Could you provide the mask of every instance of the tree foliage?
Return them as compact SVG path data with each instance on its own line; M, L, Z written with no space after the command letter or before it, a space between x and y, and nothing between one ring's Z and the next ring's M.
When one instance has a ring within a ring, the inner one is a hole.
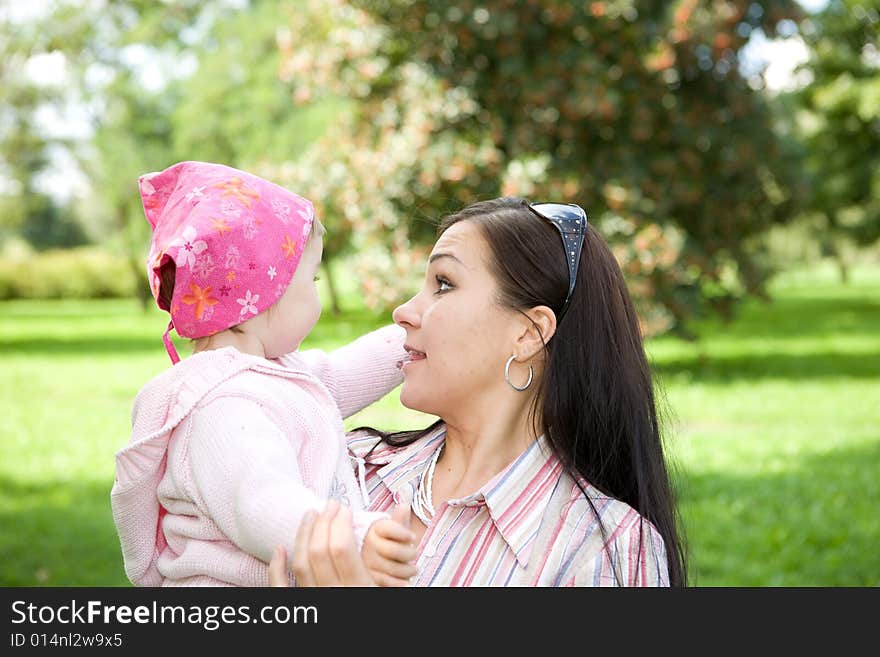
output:
M190 52L198 61L197 71L179 84L179 101L171 114L174 150L181 159L195 159L220 162L262 174L278 182L287 182L292 190L313 198L299 183L279 174L277 164L299 158L314 140L326 130L329 121L345 107L345 101L331 96L311 105L299 107L291 103L289 87L278 77L282 56L277 43L278 30L297 9L297 3L280 0L257 0L240 10L224 12L216 16L210 28L192 44ZM339 302L330 262L347 251L351 241L350 226L322 213L321 217L328 229L324 244L324 273L331 291L330 310L339 311Z
M39 177L45 170L50 158L50 150L55 140L45 135L38 122L39 110L60 105L63 99L63 89L53 84L44 84L28 75L27 64L31 57L44 52L46 36L36 25L16 25L5 12L0 18L0 178L4 182L0 193L0 236L20 232L35 248L42 249L57 246L72 246L84 243L85 235L73 221L68 209L60 206L39 182Z
M772 118L763 95L739 74L738 53L755 27L771 32L781 20L800 18L795 3L783 1L669 2L614 2L382 0L366 2L311 2L291 20L283 70L298 102L308 102L326 89L358 100L357 109L338 130L333 151L325 147L313 156L336 166L345 183L323 195L355 221L362 215L382 217L362 227L395 235L391 261L426 240L422 217L453 209L468 201L504 193L581 203L610 240L639 299L647 332L681 325L707 301L725 315L744 293L761 293L766 274L747 247L750 238L790 216L797 196L797 175L772 127ZM373 264L363 270L378 289L394 284L402 272Z
M142 304L150 300L143 263L150 234L137 191L137 176L169 166L173 157L170 114L177 101L175 68L187 50L181 35L195 23L204 10L199 2L156 3L139 0L110 0L102 3L59 2L43 24L49 39L47 48L64 53L70 65L72 82L80 95L80 101L87 109L93 135L84 143L77 144L74 150L84 172L91 184L91 191L84 203L83 221L98 241L116 246L129 263L133 274L143 283L137 288Z
M673 327L685 332L687 320L709 309L728 317L746 294L761 294L770 269L759 247L763 232L809 208L827 218L828 232L871 244L880 234L877 0L833 0L825 12L806 21L792 0L620 0L573 2L558 0L182 0L178 2L56 0L48 17L0 32L0 165L15 194L0 197L3 230L27 231L31 241L60 240L70 210L54 207L35 185L57 140L40 132L34 120L40 107L74 97L92 114L93 135L83 144L60 143L78 154L93 191L80 210L90 235L121 246L139 272L148 230L135 188L137 176L184 158L220 161L262 174L312 199L328 229L324 259L350 254L367 304L388 309L414 290L439 217L475 200L504 195L580 203L611 244L631 285L647 334ZM801 94L771 101L761 88L760 77L743 78L740 53L754 30L792 33L792 24L793 20L814 54L807 66L815 80ZM69 85L63 89L35 84L20 73L29 57L62 52L69 65ZM788 128L796 111L798 131Z
M863 245L874 243L880 238L880 0L832 0L824 11L813 18L804 33L812 55L804 67L811 74L812 82L799 93L802 136L808 155L808 166L811 178L810 208L826 218L825 228L831 236L843 236Z

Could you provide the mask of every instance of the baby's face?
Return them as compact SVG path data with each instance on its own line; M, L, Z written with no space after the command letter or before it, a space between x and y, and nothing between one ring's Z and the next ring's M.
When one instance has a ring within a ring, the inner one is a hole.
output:
M319 319L321 312L321 306L315 280L322 257L323 249L323 227L316 221L311 238L309 239L293 277L286 291L271 310L267 323L268 335L264 341L267 358L274 358L297 349Z

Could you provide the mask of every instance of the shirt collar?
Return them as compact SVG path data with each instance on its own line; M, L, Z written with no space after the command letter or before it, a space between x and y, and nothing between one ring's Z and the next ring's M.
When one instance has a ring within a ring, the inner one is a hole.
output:
M480 492L484 497L494 524L515 555L522 568L527 566L533 544L549 501L559 481L562 465L550 448L546 439L543 435L534 442L510 465L483 486Z
M401 448L382 449L379 453L372 454L365 459L368 463L382 466L377 469L377 473L381 478L384 484L394 494L395 500L424 469L436 449L445 440L446 426L442 425L437 429L425 437ZM410 493L406 492L406 497L410 499Z
M527 566L531 550L546 508L560 478L562 464L552 451L544 435L535 441L513 462L472 495L448 501L452 505L468 505L485 504L494 525L514 554L522 568ZM414 493L417 479L445 437L445 426L441 426L437 431L381 459L385 464L376 471L398 502L402 497L409 501ZM378 465L380 459L369 461Z

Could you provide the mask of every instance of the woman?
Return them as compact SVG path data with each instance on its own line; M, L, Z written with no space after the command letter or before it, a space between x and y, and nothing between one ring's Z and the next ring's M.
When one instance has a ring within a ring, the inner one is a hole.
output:
M389 434L363 429L349 434L349 447L363 461L372 510L391 511L409 520L418 556L413 586L687 585L686 559L660 436L653 386L637 319L621 271L612 253L578 205L533 204L515 197L474 203L445 219L429 260L423 290L393 312L394 321L408 331L401 401L403 405L441 418L426 430ZM348 511L333 507L302 525L291 567L300 585L366 584L369 573L353 548ZM283 580L283 557L275 556L273 584ZM402 562L399 575L401 583L411 573Z

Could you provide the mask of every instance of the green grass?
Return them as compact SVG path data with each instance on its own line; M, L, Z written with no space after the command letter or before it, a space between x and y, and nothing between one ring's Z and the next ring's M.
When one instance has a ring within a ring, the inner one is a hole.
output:
M783 275L772 284L773 303L748 302L734 323L702 322L697 344L666 337L649 341L648 349L666 400L668 448L674 463L691 554L692 583L701 586L880 586L880 298L880 268L857 268L848 287L837 283L830 268ZM113 453L128 441L130 403L141 384L168 365L160 339L164 324L159 311L141 312L134 301L7 302L0 304L0 387L0 586L104 586L127 585L109 507L109 492L113 479ZM304 346L331 349L387 321L362 310L350 310L338 318L324 316ZM348 427L364 424L394 429L423 426L433 418L399 407L396 391L345 422ZM347 291L345 308L354 308L355 295Z

